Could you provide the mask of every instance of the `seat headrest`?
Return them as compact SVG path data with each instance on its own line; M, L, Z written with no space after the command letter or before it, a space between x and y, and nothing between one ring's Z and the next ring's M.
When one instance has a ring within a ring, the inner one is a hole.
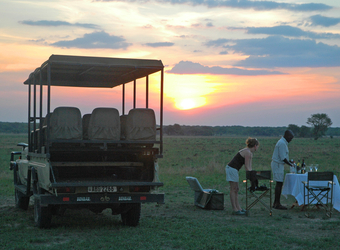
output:
M203 188L202 187L197 179L198 178L192 177L186 177L186 179L190 186L192 190L196 191L200 191L203 192Z
M75 107L56 107L51 115L46 119L50 119L50 139L82 139L82 127L81 114L79 109Z
M88 135L89 139L102 140L120 140L120 119L118 110L114 108L95 108L92 113L90 119L88 127Z

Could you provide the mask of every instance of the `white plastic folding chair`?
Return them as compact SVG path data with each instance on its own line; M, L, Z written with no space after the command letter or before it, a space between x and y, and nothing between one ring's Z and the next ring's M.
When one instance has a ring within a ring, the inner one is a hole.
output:
M191 188L195 193L194 198L194 204L199 207L204 208L205 208L209 201L211 197L212 193L211 194L212 189L203 189L197 178L193 177L186 177L186 179L189 184Z

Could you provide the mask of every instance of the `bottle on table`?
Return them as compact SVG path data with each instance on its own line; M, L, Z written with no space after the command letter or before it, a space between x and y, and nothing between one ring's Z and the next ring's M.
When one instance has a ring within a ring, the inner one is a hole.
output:
M302 161L301 168L301 172L303 175L306 171L306 165L304 161L304 159Z
M293 174L297 173L296 169L297 171L295 162L292 158L290 161L290 162L292 165L290 167L290 173L295 173Z
M300 160L298 160L298 163L296 165L296 169L297 173L301 173L301 167Z

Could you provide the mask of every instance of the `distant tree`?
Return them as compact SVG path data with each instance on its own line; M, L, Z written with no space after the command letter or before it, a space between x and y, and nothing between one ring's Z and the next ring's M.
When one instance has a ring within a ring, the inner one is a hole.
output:
M297 125L293 124L289 124L288 127L288 129L292 131L293 132L295 137L300 137L300 127Z
M300 129L300 135L298 136L303 137L310 137L311 135L311 129L309 127L302 125Z
M328 115L324 113L316 113L318 114L313 114L309 119L308 117L307 124L308 124L312 126L312 133L314 137L315 140L324 135L329 127L332 125L332 122Z

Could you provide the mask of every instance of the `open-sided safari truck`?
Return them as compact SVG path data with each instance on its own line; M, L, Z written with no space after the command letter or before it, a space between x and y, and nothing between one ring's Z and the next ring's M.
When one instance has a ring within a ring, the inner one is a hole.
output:
M61 213L67 209L87 208L97 214L107 208L112 209L112 214L121 214L123 225L138 226L141 210L141 203L151 202L164 203L164 195L153 191L164 184L158 181L156 169L158 158L162 157L163 145L162 127L163 123L163 63L157 60L127 59L53 55L31 74L24 84L28 86L28 144L19 143L23 150L12 153L10 166L14 173L15 197L16 206L22 209L28 209L30 196L34 196L34 218L36 227L45 228L50 227L52 215ZM52 95L53 86L68 86L76 96L78 87L107 89L106 94L113 88L119 88L122 92L121 115L116 107L94 107L91 114L81 114L79 108L66 106L56 107L51 111ZM156 116L153 109L149 109L149 75L157 72L160 74L159 114L156 128ZM145 77L145 104L142 109L136 107L137 94L136 89L137 81L140 77L143 85ZM126 92L125 87L126 83L133 83L133 108L125 113Z

